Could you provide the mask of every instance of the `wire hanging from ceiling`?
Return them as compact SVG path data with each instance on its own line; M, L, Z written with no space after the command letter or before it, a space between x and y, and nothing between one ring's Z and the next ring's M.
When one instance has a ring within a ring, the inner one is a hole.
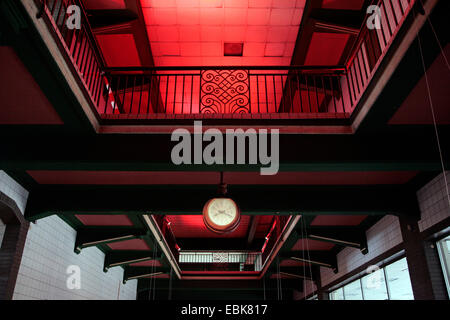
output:
M417 32L417 34L419 49L425 79L428 97L429 105L433 121L434 130L436 138L437 145L439 152L440 160L442 169L443 177L445 185L447 198L449 206L450 208L450 195L448 183L446 175L445 163L443 157L442 150L437 122L435 112L431 91L431 89L427 72L426 65L424 57L422 43L420 35L420 28ZM441 45L438 38L436 33L435 35L438 43L442 51L441 52L448 66L448 63ZM416 19L416 14L414 11L414 15Z

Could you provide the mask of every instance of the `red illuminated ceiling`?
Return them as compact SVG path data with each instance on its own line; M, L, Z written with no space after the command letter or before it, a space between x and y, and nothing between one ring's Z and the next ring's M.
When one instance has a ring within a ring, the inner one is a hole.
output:
M322 215L320 216L316 216L312 222L311 221L311 226L358 226L363 220L367 218L367 216L365 215L359 215L361 216L355 215Z
M138 239L130 239L132 240L128 240L117 242L115 242L107 244L111 249L116 250L150 250L149 246L147 244L144 240Z
M109 216L102 215L75 215L84 225L89 226L133 226L133 224L127 215L107 215Z
M0 46L0 62L1 60L0 82L2 86L0 93L0 99L1 103L0 112L0 124L23 124L32 125L36 124L59 125L63 124L63 122L32 76L11 47Z
M218 183L221 174L217 172L167 172L163 171L153 172L115 171L45 171L29 170L28 173L38 184L60 184L65 185L69 184L80 185L197 185L214 185ZM256 172L224 172L224 179L228 184L241 185L256 185L260 184L267 185L363 185L386 184L402 184L406 183L418 174L414 171L383 171L365 172L355 171L353 172L280 172L276 175L270 176L263 176Z
M433 116L428 95L425 75L416 85L391 119L388 124L394 124L398 125L407 124L433 124ZM447 85L441 85L445 79L450 80L449 71L446 63L441 53L436 59L427 71L428 78L433 104L433 108L434 114L437 124L450 124L450 92ZM444 54L448 57L450 56L450 45L447 45L444 50Z
M332 243L314 240L308 239L299 239L292 248L292 251L327 251L332 249L335 245Z
M156 66L221 65L290 65L291 59L303 14L305 0L189 0L184 1L168 0L141 0L147 30ZM224 56L224 43L244 43L243 57L235 57Z

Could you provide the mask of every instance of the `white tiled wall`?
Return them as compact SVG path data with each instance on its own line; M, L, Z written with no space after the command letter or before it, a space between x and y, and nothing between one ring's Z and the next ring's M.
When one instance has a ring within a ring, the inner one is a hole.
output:
M357 249L347 247L340 252L337 257L339 273L335 275L332 270L325 268L321 268L322 285L326 285L352 271L402 242L402 237L398 217L387 215L367 231L366 235L367 237L369 253L364 255Z
M86 299L131 300L136 299L137 285L137 280L128 281L126 285L122 285L123 273L123 268L111 268L107 273L103 273L104 254L96 248L84 249L80 255L74 254L74 248L76 233L73 229L57 216L53 216L38 220L37 224L31 224L27 237L14 293L13 299L50 299L55 300ZM28 196L28 192L14 180L3 171L0 171L0 190L15 201L23 214L25 209ZM66 282L69 275L65 272L70 265L76 265L80 267L81 290L71 290L67 288ZM0 239L3 239L4 225L0 222Z
M53 216L38 220L37 224L31 224L28 234L13 299L80 300L84 299L107 300L136 300L137 280L128 281L126 285L122 285L123 271L122 267L112 268L105 274L103 271L104 254L96 248L84 249L80 255L74 254L74 248L76 233L73 229L57 216ZM68 278L67 269L71 265L80 266L81 289L68 289L66 283Z
M446 187L445 186L444 174L441 174L417 192L417 196L421 212L421 219L419 222L419 227L421 231L423 231L450 216L450 212L449 201ZM450 190L450 172L446 171L446 176L447 182Z
M28 196L28 191L25 189L8 175L4 171L0 170L0 191L2 192L12 199L16 201L17 205L23 214L24 213Z

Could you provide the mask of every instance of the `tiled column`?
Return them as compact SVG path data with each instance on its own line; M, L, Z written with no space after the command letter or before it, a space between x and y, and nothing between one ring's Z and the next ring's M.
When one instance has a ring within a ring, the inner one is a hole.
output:
M417 220L412 218L400 217L400 223L404 244L414 298L417 300L434 300L443 298L440 290L438 289L443 285L438 283L443 280L436 276L436 271L440 266L438 265L439 261L433 253L432 250L436 250L435 248L431 248L430 244L423 240L419 228Z
M22 215L14 200L13 200L1 192L0 193L0 217L6 225L6 227L0 251L0 300L8 300L12 299L21 260L28 230L29 224Z

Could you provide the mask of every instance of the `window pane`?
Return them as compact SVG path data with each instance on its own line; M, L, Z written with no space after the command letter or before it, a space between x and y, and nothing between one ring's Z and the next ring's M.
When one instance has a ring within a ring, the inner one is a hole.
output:
M341 288L339 289L334 291L330 293L330 299L333 300L344 300L343 291L343 289Z
M364 296L364 300L388 300L388 297L384 273L382 269L379 269L366 276L362 278L362 288Z
M345 286L344 289L345 300L363 300L361 288L361 284L359 280L357 280Z
M387 282L390 298L392 300L413 300L414 298L412 290L408 268L406 258L404 258L386 267L386 272Z
M441 265L445 280L447 288L447 291L450 297L450 236L438 242L437 245L439 255L441 263Z

